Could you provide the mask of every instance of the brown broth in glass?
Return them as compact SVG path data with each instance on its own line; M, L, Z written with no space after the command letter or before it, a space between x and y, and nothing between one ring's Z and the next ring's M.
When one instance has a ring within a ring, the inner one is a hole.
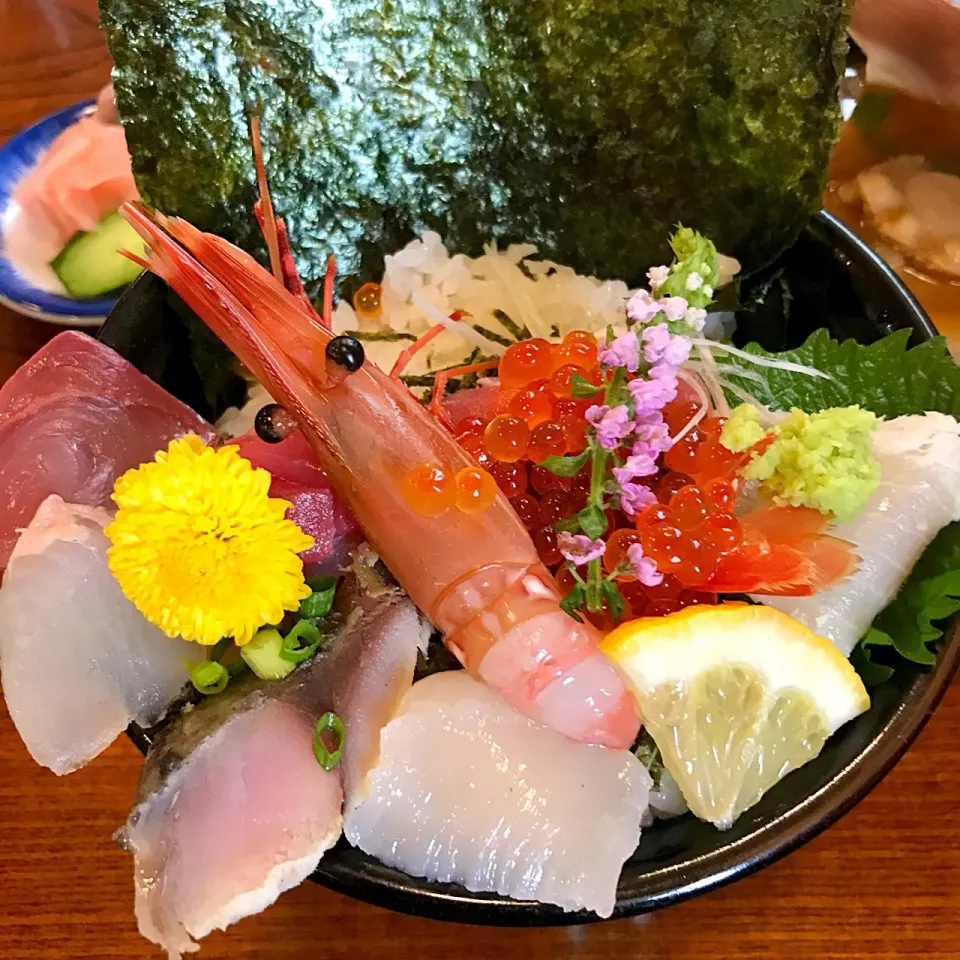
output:
M905 233L885 229L891 220L877 219L876 195L863 192L857 185L868 183L861 175L879 165L898 157L916 158L905 163L922 166L926 171L960 177L960 107L939 105L919 100L900 92L867 86L860 96L856 112L843 126L831 160L825 206L846 223L888 260L927 311L938 330L950 338L955 355L960 347L960 274L951 269L939 269L927 258L916 256L916 249L903 241ZM951 238L946 241L949 251L960 250L960 226L958 222L955 248ZM940 184L952 187L953 183L940 178ZM911 223L914 235L918 224ZM927 176L926 181L938 180Z

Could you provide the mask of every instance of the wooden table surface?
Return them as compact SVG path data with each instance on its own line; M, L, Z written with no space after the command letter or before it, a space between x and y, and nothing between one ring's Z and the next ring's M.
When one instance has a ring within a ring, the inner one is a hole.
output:
M308 884L285 895L275 907L203 942L206 960L292 958L443 958L466 952L473 958L540 960L611 957L715 960L734 958L960 957L960 815L960 687L954 684L931 723L902 762L868 798L828 832L763 873L690 903L631 920L552 930L502 930L466 927L411 918L368 906ZM0 960L150 958L160 953L138 936L132 910L131 860L110 839L124 819L134 794L141 759L129 742L119 741L88 768L61 780L33 764L21 745L4 709L0 712ZM97 28L95 0L0 0L0 140L46 113L95 93L109 76L109 61ZM21 318L0 307L0 380L4 379L56 329Z

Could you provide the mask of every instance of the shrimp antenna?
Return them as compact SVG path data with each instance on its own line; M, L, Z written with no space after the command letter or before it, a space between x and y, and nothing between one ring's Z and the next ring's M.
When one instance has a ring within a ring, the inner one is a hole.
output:
M261 209L256 210L267 246L272 274L280 283L284 282L278 238L277 224L268 185L263 159L259 120L255 114L249 116L250 133L253 150L259 197L257 204Z
M259 197L254 206L254 212L268 249L271 271L276 279L291 293L297 297L319 324L329 330L332 326L329 317L320 318L306 292L296 267L285 222L275 215L263 160L259 119L252 111L249 115L250 133L253 150Z

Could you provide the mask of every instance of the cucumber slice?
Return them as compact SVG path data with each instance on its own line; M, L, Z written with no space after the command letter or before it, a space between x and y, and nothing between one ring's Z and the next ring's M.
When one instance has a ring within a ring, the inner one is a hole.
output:
M266 680L279 680L291 673L297 664L282 657L283 639L280 633L274 628L261 628L248 643L240 647L241 656L259 678Z
M141 271L141 267L118 253L119 248L140 254L146 249L144 243L134 229L116 211L101 221L95 230L75 235L51 264L70 296L80 299L102 296L124 287L135 279Z

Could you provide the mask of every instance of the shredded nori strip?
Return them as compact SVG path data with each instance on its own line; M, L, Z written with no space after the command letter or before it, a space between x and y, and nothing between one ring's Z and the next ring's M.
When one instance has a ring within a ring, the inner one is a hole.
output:
M506 313L499 309L495 309L492 314L516 340L528 339L532 336L526 326L521 327Z
M372 342L389 342L410 341L415 342L418 338L414 335L403 332L390 330L376 331L358 331L346 330L344 334L361 341Z
M515 341L508 338L502 335L498 334L479 324L470 324L474 330L493 342L505 347L510 347Z

